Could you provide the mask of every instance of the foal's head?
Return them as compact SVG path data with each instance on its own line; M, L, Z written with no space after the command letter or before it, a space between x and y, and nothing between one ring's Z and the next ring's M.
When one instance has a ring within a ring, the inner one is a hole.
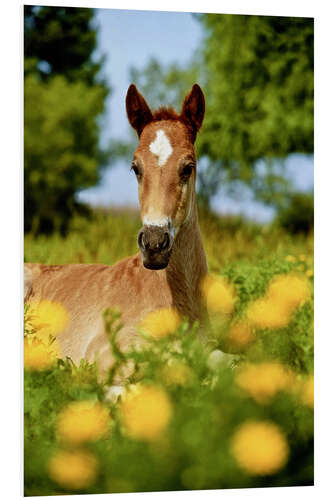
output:
M180 114L169 108L161 108L153 114L150 110L144 98L132 83L128 90L126 100L127 115L130 123L137 133L139 138L139 143L134 155L132 167L137 179L143 226L139 233L138 242L142 254L144 266L150 269L164 269L168 264L175 240L183 225L189 221L194 210L195 194L196 161L194 146L196 135L202 124L205 108L204 94L196 83L186 97Z

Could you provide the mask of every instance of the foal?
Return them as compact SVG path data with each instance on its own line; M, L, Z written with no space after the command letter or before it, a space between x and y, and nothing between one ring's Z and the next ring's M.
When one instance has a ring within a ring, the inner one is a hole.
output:
M70 319L66 329L57 335L61 355L71 357L76 364L82 357L92 362L97 358L99 370L103 373L112 363L109 342L103 326L102 312L108 307L116 307L122 314L123 327L118 334L117 341L121 350L125 351L131 346L139 345L140 339L136 329L137 324L150 312L161 308L172 307L192 321L201 318L203 313L200 297L200 283L208 270L198 222L195 188L196 166L194 143L204 117L205 104L203 92L196 83L186 97L180 114L169 108L161 108L153 114L142 96L133 84L127 89L126 106L129 122L138 134L139 142L133 158L132 169L137 177L140 206L143 225L138 236L139 253L123 260L112 266L92 264L53 265L25 264L25 301L30 302L48 300L60 303L66 308Z

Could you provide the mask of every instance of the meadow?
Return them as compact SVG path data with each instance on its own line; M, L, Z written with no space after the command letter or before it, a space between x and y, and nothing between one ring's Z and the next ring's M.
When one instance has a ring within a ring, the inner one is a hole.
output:
M151 316L138 328L147 341L147 346L143 351L124 354L117 351L116 336L122 320L112 306L105 313L104 320L118 365L131 358L136 368L123 396L111 399L106 396L114 374L111 369L107 383L98 382L95 365L82 361L78 367L69 359L63 360L57 358L56 335L66 313L58 304L40 304L33 308L25 308L25 351L24 406L25 441L24 488L26 496L77 493L98 493L312 485L313 478L313 234L290 235L275 224L265 226L200 212L200 224L211 278L202 286L211 320L208 342L203 343L198 340L198 325L191 326L168 309ZM122 258L137 252L137 237L140 221L138 214L130 210L96 210L88 218L74 217L66 237L27 234L25 238L25 261L52 264L81 263L102 263L111 265Z

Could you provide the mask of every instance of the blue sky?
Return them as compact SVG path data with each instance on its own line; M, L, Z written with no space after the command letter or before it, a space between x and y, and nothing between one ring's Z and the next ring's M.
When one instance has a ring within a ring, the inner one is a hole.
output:
M200 23L189 13L182 13L101 9L96 9L96 22L99 27L99 41L96 55L106 54L107 58L103 72L113 90L107 101L105 116L103 122L102 143L107 143L111 138L127 140L130 136L130 127L127 121L125 109L125 96L130 83L129 76L130 67L143 68L153 56L163 64L175 62L182 64L187 63L202 40L203 34ZM137 196L137 186L135 176L130 173L129 166L122 161L118 161L111 168L107 167L98 186L80 192L78 198L93 205L129 205L138 207ZM212 205L215 210L222 213L243 214L252 219L264 222L270 221L274 214L273 210L253 200L250 191L244 190L238 199L232 199L222 191L214 199ZM307 190L313 188L313 157L295 154L288 157L286 166L288 174L299 190Z

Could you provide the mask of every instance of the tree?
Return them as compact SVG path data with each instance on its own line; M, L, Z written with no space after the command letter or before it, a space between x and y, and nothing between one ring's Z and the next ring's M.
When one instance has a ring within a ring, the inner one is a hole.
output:
M46 80L57 74L64 75L68 81L83 81L90 86L96 85L98 75L103 62L102 58L98 61L92 59L92 54L96 47L97 39L97 32L91 25L94 15L94 10L86 8L56 7L46 7L24 6L24 60L31 59L35 61L37 70L42 79Z
M25 35L24 136L24 187L25 231L46 231L59 230L64 234L71 216L80 206L75 200L75 194L77 190L96 184L100 168L105 164L107 155L99 146L99 118L104 109L104 102L108 92L107 85L98 77L102 62L92 61L92 53L96 45L96 32L91 26L93 10L85 9L25 6Z
M207 202L223 182L236 190L241 182L251 186L257 197L265 202L279 206L286 197L286 193L292 189L283 177L283 159L291 153L313 153L313 19L303 18L209 14L195 15L205 30L205 37L201 47L190 65L186 69L175 65L164 69L156 62L148 64L141 73L131 71L141 91L156 89L152 94L169 98L171 104L179 103L179 89L182 93L185 82L189 89L194 81L188 82L189 77L195 76L203 88L206 98L206 116L202 132L198 135L197 146L198 154L205 159L205 168L198 172L200 193Z
M99 133L95 115L103 110L103 91L98 87L88 87L82 82L69 83L63 76L56 76L47 83L38 81L34 75L29 75L25 81L25 173L24 180L25 202L25 222L27 230L44 231L55 229L65 233L69 219L79 206L75 201L75 194L77 190L96 184L98 177L98 139Z

